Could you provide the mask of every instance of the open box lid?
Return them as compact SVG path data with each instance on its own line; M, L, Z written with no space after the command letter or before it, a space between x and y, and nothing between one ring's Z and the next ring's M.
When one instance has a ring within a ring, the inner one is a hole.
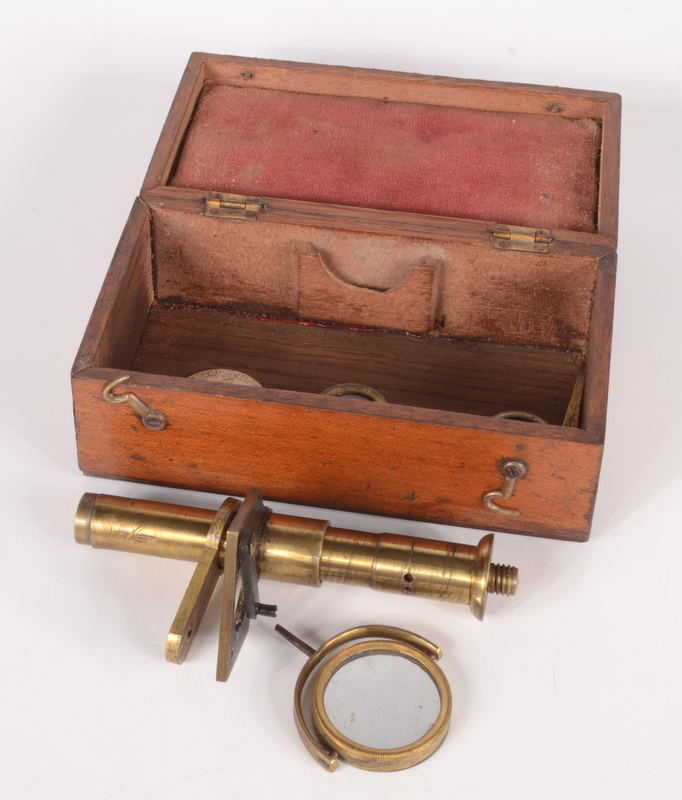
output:
M617 218L617 188L620 97L614 94L462 80L353 69L196 54L191 58L143 186L143 193L163 187L169 196L213 192L422 215L449 219L491 221L498 225L527 227L544 231L567 231L607 239L615 245Z

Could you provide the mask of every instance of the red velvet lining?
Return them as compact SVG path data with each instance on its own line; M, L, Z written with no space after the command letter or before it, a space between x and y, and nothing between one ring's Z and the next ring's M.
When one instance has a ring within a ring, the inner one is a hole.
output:
M598 198L598 159L601 133L600 122L590 119L569 119L548 115L518 114L306 94L219 85L206 87L201 94L171 185L188 188L476 219L516 225L594 232Z

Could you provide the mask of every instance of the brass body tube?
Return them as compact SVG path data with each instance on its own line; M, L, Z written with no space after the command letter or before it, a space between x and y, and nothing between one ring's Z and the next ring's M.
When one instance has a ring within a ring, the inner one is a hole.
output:
M74 525L74 533L77 543L90 544L93 548L122 551L187 561L198 562L205 545L208 531L215 514L213 510L161 503L100 494L96 495L88 493L83 496L78 508ZM235 499L233 505L238 506L239 501Z
M466 545L388 534L375 534L331 527L327 521L270 513L256 545L256 560L260 578L314 586L326 581L365 586L376 590L469 604L476 618L483 619L487 592L514 595L517 583L517 568L490 564L493 535L485 536L477 546ZM102 495L85 494L80 503L75 522L75 537L77 541L94 547L140 553L190 561L199 561L215 511Z
M321 570L322 579L343 583L366 585L378 591L397 592L458 603L468 603L470 599L470 585L478 547L390 534L375 535L349 530L330 528L326 537Z

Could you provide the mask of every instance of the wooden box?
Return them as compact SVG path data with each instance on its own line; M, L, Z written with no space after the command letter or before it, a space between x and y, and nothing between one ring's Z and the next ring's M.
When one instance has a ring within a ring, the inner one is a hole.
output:
M614 94L196 54L187 67L76 358L72 380L80 467L89 474L242 495L254 486L274 500L574 540L589 536L604 439L616 255L620 98ZM131 394L168 420L161 431L144 427L139 406L104 401L103 388L126 376L109 394ZM193 373L220 367L252 375L263 388L191 379ZM323 395L325 389L339 383L362 383L382 393L386 403ZM528 472L513 483L503 474L507 461L522 461ZM493 501L502 514L483 501L488 492L502 490L506 479L512 496ZM495 416L506 411L530 412L548 424Z

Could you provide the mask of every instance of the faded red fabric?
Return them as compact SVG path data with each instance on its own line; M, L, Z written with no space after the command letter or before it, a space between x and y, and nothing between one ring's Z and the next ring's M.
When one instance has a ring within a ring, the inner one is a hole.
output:
M263 89L211 86L203 89L171 184L179 187L484 220L515 225L594 232L598 199L598 160L601 134L600 123L590 119L573 120L554 116L492 112L352 98L300 94Z

